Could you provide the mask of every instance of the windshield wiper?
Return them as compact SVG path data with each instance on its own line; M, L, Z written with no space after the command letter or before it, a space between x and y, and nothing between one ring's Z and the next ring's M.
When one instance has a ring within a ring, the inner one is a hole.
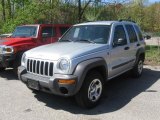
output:
M58 41L60 42L72 42L72 40L68 39L64 39L62 40Z
M26 38L28 36L19 36L19 38Z
M10 36L13 38L26 38L28 36Z
M96 42L86 39L78 39L80 40L76 40L75 42L80 42L78 41L82 42L80 41L85 42L94 43Z

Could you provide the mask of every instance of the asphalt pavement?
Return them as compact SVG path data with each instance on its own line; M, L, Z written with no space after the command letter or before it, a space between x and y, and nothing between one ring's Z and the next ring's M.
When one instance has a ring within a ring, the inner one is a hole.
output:
M145 68L142 77L138 79L133 79L129 74L125 74L110 81L106 83L105 87L105 91L103 96L98 106L94 108L89 110L81 108L77 105L73 97L67 98L57 96L41 92L33 92L26 87L21 81L19 81L10 68L5 71L0 73L0 120L160 120L160 67L155 67L145 66Z

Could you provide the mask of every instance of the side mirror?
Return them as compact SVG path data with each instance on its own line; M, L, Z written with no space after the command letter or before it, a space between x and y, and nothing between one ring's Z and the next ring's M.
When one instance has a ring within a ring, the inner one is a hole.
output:
M118 45L122 45L124 43L124 39L123 38L119 38L117 42Z
M147 39L151 39L151 36L149 35L145 35L144 38Z
M42 38L46 38L50 36L49 33L42 33Z
M113 47L120 46L124 44L125 40L123 38L119 38L118 40L113 42Z

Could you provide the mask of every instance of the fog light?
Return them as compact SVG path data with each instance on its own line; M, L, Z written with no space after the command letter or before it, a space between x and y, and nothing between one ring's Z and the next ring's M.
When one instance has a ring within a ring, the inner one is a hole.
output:
M60 87L60 90L62 94L68 94L68 90L64 87Z

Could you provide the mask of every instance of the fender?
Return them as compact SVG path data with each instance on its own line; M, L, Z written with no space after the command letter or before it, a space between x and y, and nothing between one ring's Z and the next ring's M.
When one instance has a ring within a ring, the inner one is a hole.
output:
M142 48L142 47L138 49L136 55L136 59L135 64L136 64L139 58L140 54L145 53L145 48Z
M88 72L88 71L97 67L103 66L105 70L105 76L107 79L107 73L108 69L107 68L107 64L103 58L92 58L94 59L89 59L85 61L83 61L77 65L77 66L73 74L77 76L78 76L76 89L75 92L76 94L80 89L81 87Z

